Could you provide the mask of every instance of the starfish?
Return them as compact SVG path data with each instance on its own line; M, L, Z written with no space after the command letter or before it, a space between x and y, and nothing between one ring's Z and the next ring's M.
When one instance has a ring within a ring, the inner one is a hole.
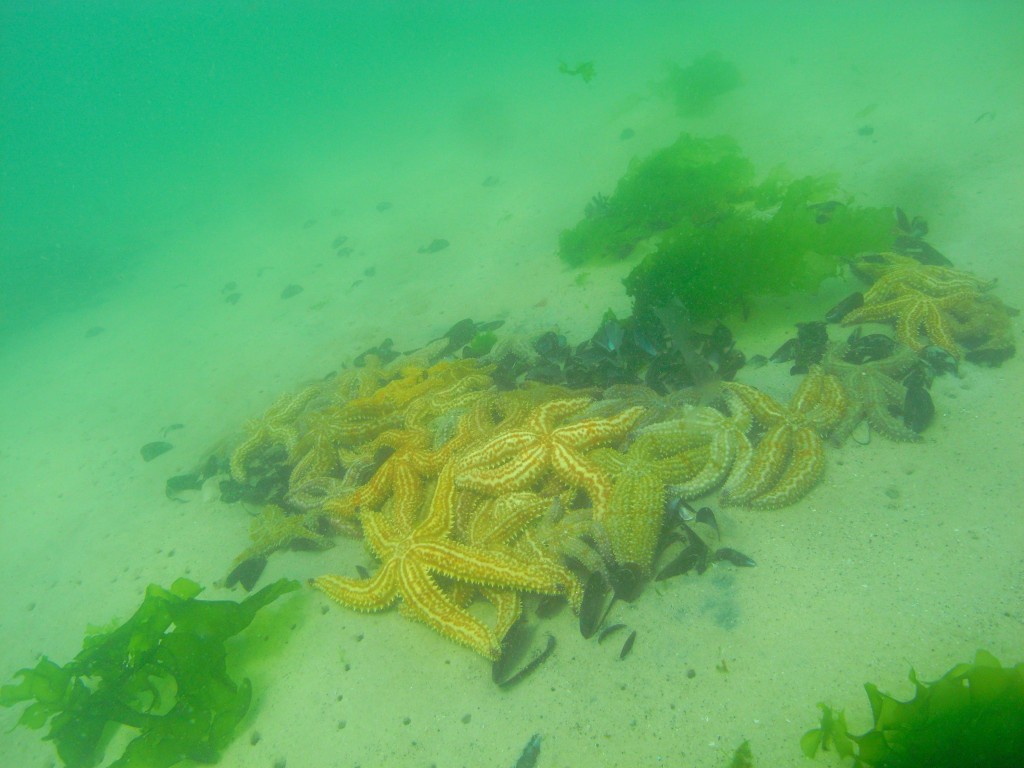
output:
M806 494L820 480L825 464L824 446L821 436L840 422L846 409L846 399L838 379L825 373L820 366L812 366L787 406L782 405L764 393L747 385L736 383L723 384L742 399L759 424L766 430L747 461L730 480L723 493L724 501L763 509L780 507L794 502Z
M607 511L602 521L596 526L599 544L619 565L633 564L645 575L649 573L662 527L666 483L687 470L687 459L681 452L666 456L661 453L657 440L651 435L643 435L632 444L625 454L611 448L600 448L590 456L595 464L611 476L614 482Z
M313 510L297 514L289 514L279 507L271 505L264 508L259 515L253 518L250 527L251 545L235 559L237 564L251 558L265 556L276 550L285 548L301 541L306 548L325 549L334 545L332 539L322 528L322 516Z
M290 453L299 441L299 431L297 422L305 407L322 392L320 386L311 386L296 394L287 394L280 397L266 412L262 418L247 423L248 438L234 450L230 460L230 469L232 477L239 482L246 482L247 478L248 463L253 456L279 445Z
M821 364L825 372L838 377L847 396L848 406L845 414L831 435L831 441L837 445L842 443L862 421L866 420L872 429L892 440L907 442L920 441L920 435L905 425L899 415L903 409L907 391L906 387L899 381L917 361L916 355L907 347L899 345L890 357L859 364L847 362L845 358L850 348L848 343L843 342L832 346L827 352Z
M577 613L582 601L582 585L572 572L558 565L553 554L542 550L528 533L528 526L546 514L552 500L531 492L519 492L484 501L480 504L460 509L466 530L466 544L494 551L510 549L527 559L546 563L553 569L561 569L560 581L565 584L568 599ZM495 634L500 641L522 615L521 593L513 589L484 586L474 586L463 582L453 584L453 597L459 605L467 605L471 600L474 592L479 591L495 608Z
M591 501L595 520L602 520L607 511L612 486L608 476L583 455L585 450L622 438L644 412L642 407L629 408L612 417L586 419L558 427L555 424L579 413L591 404L589 397L550 400L536 408L521 425L500 433L479 447L468 452L462 457L457 483L462 487L492 495L529 489L551 470L565 483L585 489Z
M959 291L936 297L911 288L906 288L897 297L869 302L866 295L864 305L847 314L842 321L843 325L871 322L894 323L896 339L919 354L929 343L941 348L957 359L961 356L960 349L955 339L951 313L963 312L973 301L977 294L968 290Z
M368 444L365 453L372 456L384 448L393 451L379 466L368 481L346 497L340 497L333 502L330 511L333 516L348 517L357 514L360 509L379 508L386 499L393 496L395 500L392 510L394 517L403 516L410 525L419 509L427 481L435 476L447 459L450 452L450 444L436 450L431 449L432 436L424 429L407 429L403 430L385 430Z
M987 291L995 286L996 280L984 281L966 272L947 267L922 264L914 258L891 252L883 252L858 261L852 266L855 272L873 281L872 285L865 293L865 302L882 301L899 296L908 289L918 291L934 297L941 297L966 291L977 292Z
M984 281L968 273L950 268L922 264L912 258L893 253L881 253L862 259L853 265L854 272L874 281L864 295L864 304L843 317L843 324L874 322L893 323L899 341L919 353L931 342L959 359L961 352L957 340L963 337L963 325L971 321L981 304L982 294L995 286L995 281Z
M448 462L440 472L426 515L418 525L411 528L407 520L392 520L383 512L365 510L362 514L363 529L369 547L382 563L375 576L364 580L327 575L314 579L311 584L345 606L358 610L375 611L386 609L400 598L402 614L423 622L444 636L464 645L493 660L501 656L500 640L496 633L458 604L439 585L436 576L485 587L503 588L547 594L564 594L570 586L565 583L565 569L546 560L529 560L507 549L495 551L458 542L453 538L456 504L453 462Z
M723 483L735 467L743 467L753 450L748 435L752 426L752 416L742 399L730 390L724 389L721 396L729 413L709 406L687 406L678 419L654 425L645 429L644 434L656 435L663 448L681 452L685 456L693 456L695 469L684 474L686 479L669 486L668 492L684 499L698 498L713 490Z

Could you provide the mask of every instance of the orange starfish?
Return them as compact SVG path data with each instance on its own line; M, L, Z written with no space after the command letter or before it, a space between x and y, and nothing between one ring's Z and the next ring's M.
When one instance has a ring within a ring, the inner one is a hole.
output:
M555 424L579 413L592 402L588 397L551 400L536 408L521 426L505 431L463 456L457 481L460 486L479 492L496 495L530 488L551 469L567 484L584 488L591 499L595 520L601 520L607 511L612 485L607 475L583 455L584 451L599 445L609 443L625 435L644 411L641 407L629 408L612 417L587 419L559 427Z

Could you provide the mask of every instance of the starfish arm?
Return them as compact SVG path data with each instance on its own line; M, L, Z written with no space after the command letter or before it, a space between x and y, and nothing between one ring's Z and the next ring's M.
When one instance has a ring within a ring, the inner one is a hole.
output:
M726 430L715 435L710 442L710 451L704 464L699 472L684 482L671 486L672 492L684 499L692 499L700 497L717 487L723 482L739 459L744 460L748 457L752 449L749 440L743 433L733 430Z
M543 559L535 562L516 557L507 551L485 550L447 541L443 542L423 542L415 547L416 560L447 577L483 586L514 588L545 594L559 594L565 591L563 568L553 569L544 567L549 563Z
M905 297L869 304L865 304L844 316L842 320L843 325L878 322L879 323L888 323L901 315L905 310L909 300Z
M473 470L491 468L505 461L534 447L538 442L538 436L533 432L522 430L513 430L498 435L479 447L464 454L459 461L459 468L461 472Z
M898 442L921 442L921 435L905 425L901 417L894 416L887 407L881 406L867 410L865 417L872 428L889 439Z
M462 471L458 477L458 484L473 491L497 495L529 488L547 471L547 463L548 447L543 443L537 442L533 446L501 465Z
M791 450L793 428L784 423L769 430L755 447L748 461L730 481L723 492L723 501L732 504L745 504L770 490L776 483L788 463Z
M771 426L786 419L786 410L783 406L768 395L761 391L748 385L733 382L726 385L729 391L733 392L739 398L756 421L763 426Z
M387 562L393 553L401 535L385 514L374 511L364 511L361 518L366 545L375 556L382 562Z
M853 432L856 428L867 416L869 409L865 403L861 402L853 402L846 410L841 420L832 431L829 438L831 443L836 446L840 446Z
M522 598L517 591L484 587L480 591L493 606L495 610L495 623L494 634L500 641L504 639L508 632L519 619L522 614Z
M352 609L364 611L379 611L387 608L394 603L399 591L399 582L398 561L392 560L382 566L371 579L353 579L330 575L318 577L311 581L312 586L320 590L336 601Z
M644 575L649 573L661 530L664 511L664 486L660 479L650 474L630 474L621 476L616 482L607 513L599 523L607 544L615 561L621 565L636 565Z
M811 428L798 428L793 431L791 439L792 447L789 462L784 471L770 490L750 500L748 505L760 509L772 509L788 505L803 497L820 481L825 467L825 455L822 441Z
M583 450L613 441L621 437L630 430L644 412L644 407L636 406L625 410L612 417L604 419L589 419L561 427L554 432L559 442L569 445L578 450Z
M552 452L551 461L552 467L561 479L571 485L583 487L590 498L595 519L600 519L606 512L613 487L607 476L595 464L576 452L556 443Z
M426 567L410 558L404 558L401 568L401 580L403 601L402 612L426 624L445 637L468 647L489 659L495 660L501 656L501 646L495 634L467 611L459 607L447 597L433 579Z
M928 302L925 306L921 320L925 334L932 343L946 351L955 358L960 358L960 352L957 344L953 337L951 325L943 315L939 307L935 302Z
M554 423L565 419L578 413L590 405L592 401L590 398L567 398L548 401L537 408L531 415L524 426L528 430L538 432L548 433L552 431Z

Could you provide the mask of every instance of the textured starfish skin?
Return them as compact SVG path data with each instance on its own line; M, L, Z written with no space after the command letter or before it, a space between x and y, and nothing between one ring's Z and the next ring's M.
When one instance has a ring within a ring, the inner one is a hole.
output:
M427 514L413 529L381 512L363 512L363 529L369 546L381 561L381 567L370 579L354 579L335 576L323 576L312 580L312 585L345 606L358 610L375 611L386 609L400 599L402 613L428 625L446 637L469 647L493 661L501 655L499 635L462 607L438 584L435 575L483 587L504 588L548 594L564 594L569 588L564 569L547 560L529 560L510 551L495 551L458 542L452 538L455 509L454 465L450 463L441 470Z
M463 456L457 480L459 486L482 493L494 495L529 489L551 470L567 483L584 488L591 499L595 520L602 520L607 511L612 487L609 477L584 455L585 450L609 443L625 435L643 413L640 407L629 408L612 417L588 419L558 427L554 424L579 413L591 403L589 397L551 400L536 408L521 426L504 432Z

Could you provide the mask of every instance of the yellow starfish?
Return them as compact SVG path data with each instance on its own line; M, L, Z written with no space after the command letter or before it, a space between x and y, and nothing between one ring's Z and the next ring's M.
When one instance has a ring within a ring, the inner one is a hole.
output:
M784 406L759 390L744 384L732 383L723 384L741 398L758 423L767 430L743 467L739 468L723 491L723 501L764 509L780 507L794 502L811 490L821 478L825 465L824 445L821 436L840 422L846 409L846 401L841 384L835 377L824 373L820 366L812 366L788 405Z
M923 264L914 258L891 252L885 252L860 259L853 266L854 271L874 282L865 293L865 302L880 302L899 296L907 290L917 291L933 297L941 297L966 291L975 293L987 291L995 286L996 280L984 281L966 272L947 267Z
M684 454L676 453L666 456L659 448L658 442L651 434L645 434L636 440L625 454L611 448L599 448L590 456L596 465L611 475L614 482L607 512L596 528L599 543L615 562L621 565L635 565L644 576L650 571L663 522L666 483L688 470L688 460Z
M685 473L683 478L667 488L669 492L684 499L698 498L713 490L723 483L734 468L743 466L753 450L748 435L752 426L752 415L742 399L726 388L721 394L729 413L707 406L686 405L678 419L659 423L646 428L641 432L654 436L664 450L678 452L683 456L691 458L694 469Z
M319 386L313 385L296 394L287 394L280 397L260 419L249 422L247 429L251 435L233 452L230 461L231 476L238 482L245 482L247 477L248 464L253 456L270 448L280 445L290 452L299 441L299 431L296 423L305 408L322 390Z
M383 610L400 598L402 613L428 625L446 637L471 648L489 659L497 659L501 653L500 641L496 633L459 605L438 585L435 573L456 581L483 586L536 592L543 594L564 594L570 586L565 583L565 570L545 560L528 560L508 550L494 551L461 543L452 538L456 505L453 462L449 462L441 471L426 515L419 524L411 528L381 512L366 511L361 515L367 544L382 563L373 578L362 580L329 575L313 579L312 584L340 603L356 610L371 611Z
M392 494L396 500L391 513L397 517L403 517L410 525L419 508L427 481L435 476L447 459L450 452L449 445L436 450L431 449L432 437L425 429L407 429L402 430L385 430L366 446L365 454L372 456L383 449L391 449L391 453L376 470L368 481L349 496L336 498L328 511L334 516L347 517L357 514L360 509L377 509Z
M579 413L591 403L590 398L570 398L549 401L536 408L521 426L502 432L481 446L462 456L457 482L461 486L478 492L496 495L530 488L552 469L561 480L573 486L582 487L590 497L596 521L604 518L611 493L611 483L607 475L584 456L582 452L599 445L609 443L624 436L643 413L643 408L637 407L627 409L612 417L582 420L559 427L555 424Z
M332 538L323 529L321 516L313 510L295 514L289 514L279 507L271 505L264 508L258 516L254 517L250 525L250 546L236 558L236 563L241 563L250 558L269 555L273 551L285 548L296 542L305 542L309 548L326 549L333 545Z
M902 291L897 297L868 303L866 295L864 305L847 314L842 321L844 325L869 322L894 323L896 339L916 352L921 352L929 343L941 348L956 358L960 358L960 349L954 338L953 325L948 314L970 305L976 294L970 291L962 291L937 297L909 288Z
M466 542L470 546L502 551L508 548L529 560L547 563L548 567L561 570L560 581L565 584L569 601L577 612L582 600L582 586L572 572L558 565L551 553L537 549L538 545L528 534L527 527L546 513L553 500L528 492L518 492L485 501L481 504L460 507L460 512L466 532ZM495 608L495 634L500 641L522 614L522 596L513 589L471 585L457 582L453 587L453 597L459 605L469 604L475 591L479 591Z
M930 343L959 358L962 351L956 340L963 335L957 331L976 314L982 294L995 286L996 280L985 281L957 269L922 264L914 259L894 253L881 253L865 257L853 265L852 270L874 282L864 295L864 304L843 317L843 324L872 322L893 323L898 341L919 353Z

